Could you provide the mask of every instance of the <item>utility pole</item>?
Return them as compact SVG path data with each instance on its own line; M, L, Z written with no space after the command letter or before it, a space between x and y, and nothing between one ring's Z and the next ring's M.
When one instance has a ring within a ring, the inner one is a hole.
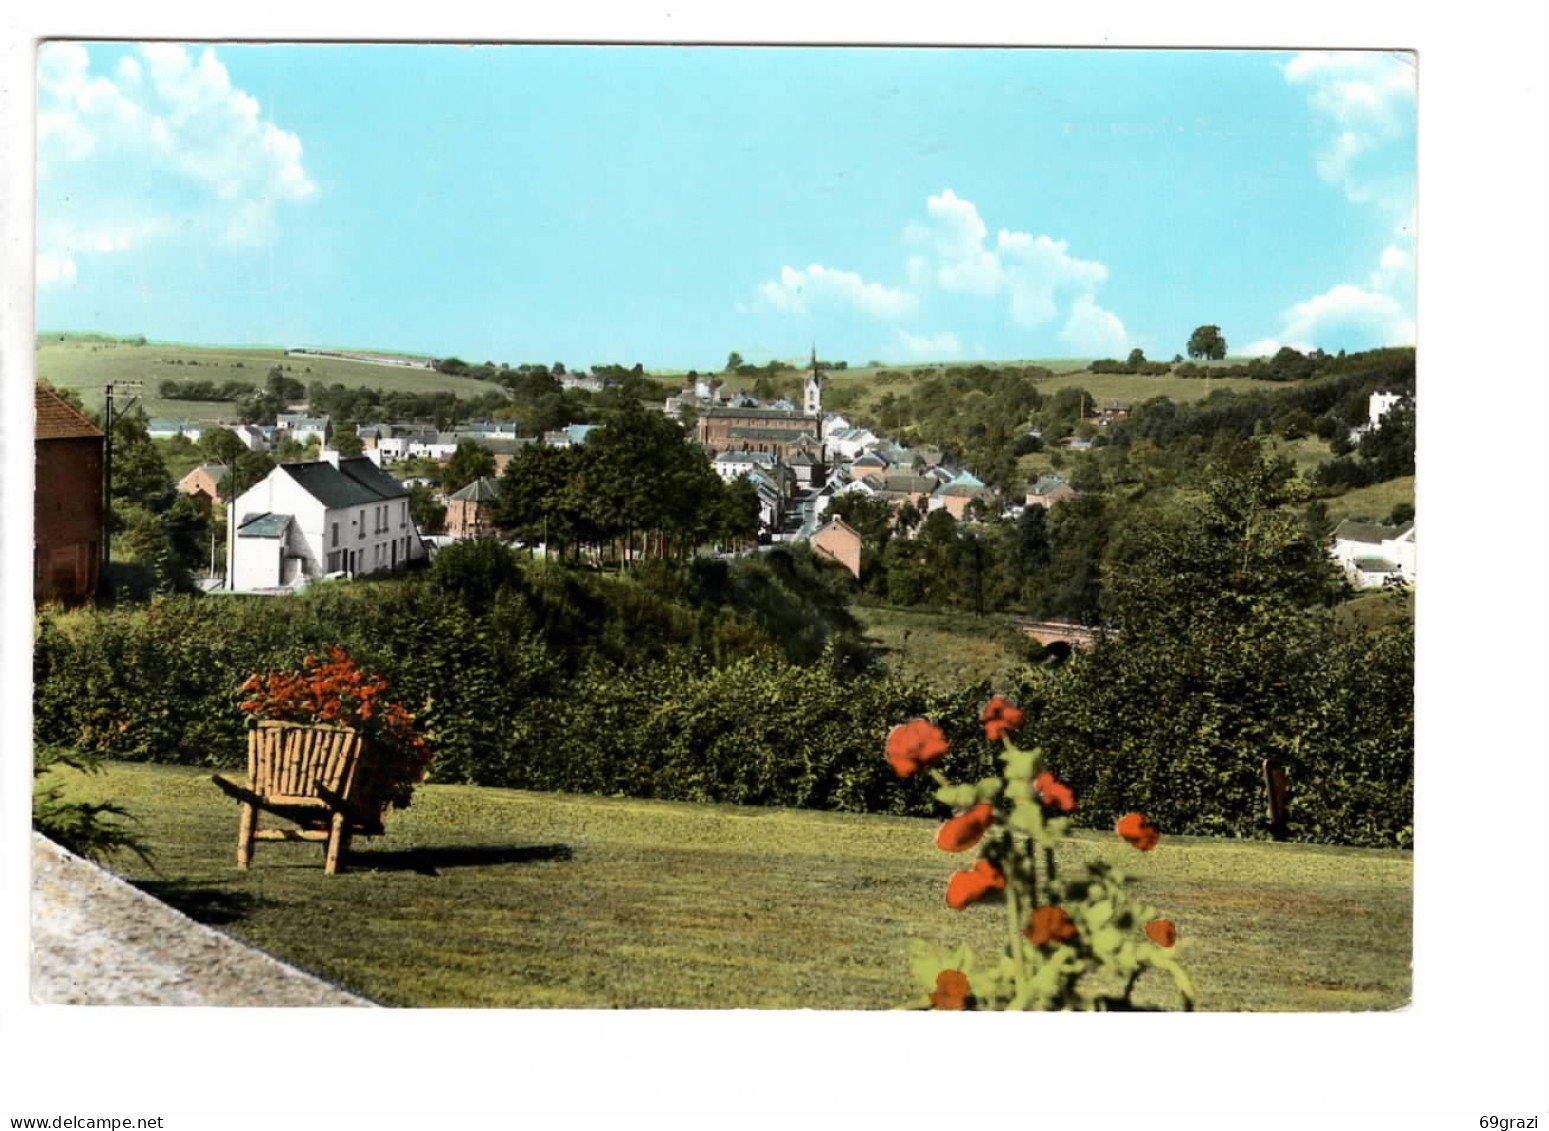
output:
M139 397L134 395L115 415L114 408L114 395L116 386L122 386L126 392L138 393L144 384L136 379L117 382L109 381L104 388L104 459L102 493L102 576L106 576L106 571L111 562L112 498L112 456L115 425Z

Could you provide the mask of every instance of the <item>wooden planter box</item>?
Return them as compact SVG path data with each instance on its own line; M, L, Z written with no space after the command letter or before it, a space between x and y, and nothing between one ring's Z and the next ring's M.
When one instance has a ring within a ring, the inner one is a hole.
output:
M347 727L262 721L250 723L245 788L217 774L212 779L224 792L240 801L237 866L246 870L258 840L326 840L325 873L335 873L354 835L380 836L392 783L384 778L372 750L357 731ZM282 826L261 825L261 812L290 823Z

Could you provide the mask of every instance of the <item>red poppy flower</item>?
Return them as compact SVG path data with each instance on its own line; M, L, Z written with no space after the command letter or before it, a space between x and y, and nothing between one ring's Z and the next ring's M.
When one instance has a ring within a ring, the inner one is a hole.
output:
M1076 808L1077 804L1073 791L1066 785L1060 782L1051 772L1045 771L1034 781L1034 788L1044 804L1057 808L1062 812L1070 812Z
M972 871L959 871L954 873L948 885L946 899L948 906L955 910L962 910L992 890L1002 890L1005 885L1004 876L996 866L986 860L980 859Z
M926 719L917 719L893 728L888 737L886 745L886 758L899 777L908 777L937 761L948 752L948 740L940 729Z
M966 1008L971 989L968 979L962 972L954 970L944 970L937 974L936 990L928 996L933 1007L940 1010L962 1010Z
M989 803L982 803L944 823L938 832L936 843L939 848L951 852L963 851L976 845L993 820L993 809Z
M1171 921L1164 919L1156 919L1146 923L1145 932L1150 939L1159 946L1171 948L1175 943L1177 934L1175 925Z
M1042 905L1032 912L1028 927L1024 933L1026 938L1035 945L1042 945L1048 942L1062 942L1073 938L1077 933L1077 928L1063 909L1053 905Z
M1139 851L1148 851L1155 847L1159 840L1159 831L1142 813L1131 813L1120 819L1116 825L1116 832Z
M984 708L981 717L985 725L987 737L992 741L999 740L1020 727L1024 720L1023 712L998 695L991 698Z

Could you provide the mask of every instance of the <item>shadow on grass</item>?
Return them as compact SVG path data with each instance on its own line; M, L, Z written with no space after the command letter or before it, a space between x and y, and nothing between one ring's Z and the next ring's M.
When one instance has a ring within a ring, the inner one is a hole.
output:
M413 871L426 875L437 875L440 868L570 860L574 850L567 844L545 845L485 845L422 847L388 850L351 850L343 860L347 870Z
M179 880L146 880L133 883L137 889L204 925L217 926L238 921L268 902L250 893L235 891L204 883Z

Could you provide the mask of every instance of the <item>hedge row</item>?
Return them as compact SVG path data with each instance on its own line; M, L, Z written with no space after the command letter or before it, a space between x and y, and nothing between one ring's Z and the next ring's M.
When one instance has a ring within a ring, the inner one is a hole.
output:
M897 780L881 756L886 734L894 724L924 715L943 725L954 745L946 769L958 781L993 773L995 751L984 741L977 713L991 689L971 683L947 693L879 673L851 674L834 649L802 666L769 651L711 666L688 649L628 667L596 659L577 669L553 640L523 631L499 607L477 614L417 589L364 587L347 598L259 601L168 598L145 608L40 616L35 649L35 734L39 740L113 758L237 768L243 763L245 725L238 688L252 671L296 667L302 656L336 642L389 679L392 693L421 715L437 752L431 780L605 795L919 815L939 814L928 780ZM1363 845L1406 845L1412 841L1412 634L1392 632L1320 652L1289 680L1264 674L1262 686L1176 686L1164 709L1134 688L1155 677L1126 668L1123 649L1105 648L1058 671L1031 671L1022 686L996 689L1023 703L1058 772L1078 790L1081 824L1101 828L1129 810L1144 810L1173 834L1267 836L1261 761L1270 752L1287 760L1293 785L1292 832L1296 839ZM1307 685L1306 696L1287 694L1291 683Z

